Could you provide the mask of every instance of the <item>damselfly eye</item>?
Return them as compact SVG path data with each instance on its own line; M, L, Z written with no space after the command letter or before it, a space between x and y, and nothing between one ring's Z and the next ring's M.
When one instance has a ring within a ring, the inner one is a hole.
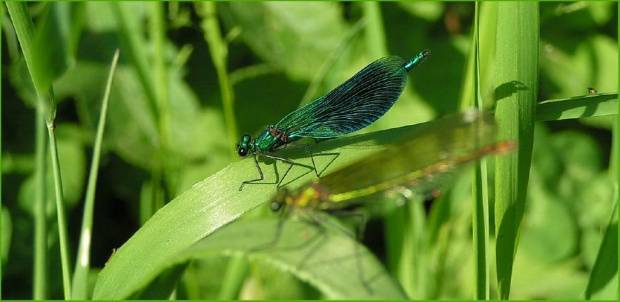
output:
M246 148L238 148L237 152L239 156L246 157L248 153L248 149Z

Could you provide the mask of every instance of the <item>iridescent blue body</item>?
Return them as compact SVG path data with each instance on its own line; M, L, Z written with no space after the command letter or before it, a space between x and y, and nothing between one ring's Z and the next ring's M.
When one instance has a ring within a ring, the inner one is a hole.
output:
M362 129L376 121L388 111L401 94L406 84L408 72L423 62L430 55L430 50L424 50L408 61L396 56L385 57L377 60L370 64L346 81L327 94L303 106L288 114L275 125L270 125L261 135L254 139L246 133L236 147L239 156L245 157L251 152L254 156L255 162L261 178L243 182L240 189L247 183L263 180L263 176L256 155L260 155L293 164L290 160L268 154L290 143L306 137L317 139L326 139L342 136ZM312 158L315 173L318 174ZM286 176L287 170L282 179Z

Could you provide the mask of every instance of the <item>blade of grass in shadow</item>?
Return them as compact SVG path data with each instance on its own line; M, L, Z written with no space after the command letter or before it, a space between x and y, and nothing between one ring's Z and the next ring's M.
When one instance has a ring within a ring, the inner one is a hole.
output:
M472 209L472 227L474 254L474 263L475 287L473 295L474 299L481 300L488 300L490 291L488 257L489 220L487 167L486 159L481 159L473 171L472 194L473 198ZM491 7L485 7L484 14L481 10L481 5L477 1L475 7L473 42L470 56L468 62L462 87L461 96L461 109L469 108L473 106L479 109L484 109L482 87L487 87L482 81L490 76L482 77L480 46L480 23L483 17L485 24L496 19L496 10ZM491 43L493 39L488 38L484 40L487 44ZM484 51L491 51L491 47L484 47ZM487 54L484 58L489 59L492 54ZM488 28L485 33L489 32Z
M474 199L472 204L473 208L472 210L474 258L475 284L474 299L479 300L488 300L490 289L489 285L488 252L488 244L489 230L488 223L489 219L488 198L488 188L486 159L480 159L473 172L472 195ZM474 41L473 57L474 61L473 66L473 87L475 107L481 109L484 107L481 93L480 74L479 35L480 3L476 2L475 6Z
M168 72L165 53L166 31L163 7L164 4L159 2L152 2L150 12L150 34L154 47L153 63L154 85L159 124L159 133L162 143L162 148L167 149L169 145L169 119L170 121L169 105Z
M541 102L536 105L536 121L555 121L560 120L613 115L618 114L618 94L599 94L597 95L591 95L562 99L548 100Z
M92 232L94 209L94 203L96 186L99 167L101 147L108 108L109 98L113 80L117 65L119 56L119 49L117 49L114 55L109 74L103 99L93 152L92 161L87 188L83 214L80 239L73 279L72 298L82 300L88 299L88 275L90 267L90 250L92 238Z
M146 54L149 52L146 49L147 42L142 38L141 29L138 18L131 18L133 6L140 5L147 5L142 3L120 2L111 2L110 4L112 9L118 17L117 18L121 38L123 42L122 47L124 55L133 65L139 81L149 101L149 113L158 123L158 139L163 143L160 128L161 124L160 114L158 106L160 100L157 93L162 91L157 90ZM163 155L159 149L153 154L152 163L150 187L152 191L150 195L151 199L140 199L141 214L148 217L156 210L162 207L164 198L162 188L164 183L163 160Z
M239 138L236 120L234 114L234 96L232 87L229 80L227 69L228 47L222 38L217 16L216 2L203 2L196 4L196 12L202 19L200 25L203 31L205 40L209 48L210 55L217 72L223 104L223 108L227 133L229 140L231 146L236 144ZM235 150L231 148L232 152Z
M139 28L135 24L137 20L133 20L129 17L131 5L137 5L127 2L109 2L117 18L120 31L120 36L124 43L122 48L125 58L132 62L136 73L145 93L150 101L152 114L155 116L156 109L155 105L156 103L155 90L151 76L151 70L145 55L147 52L144 48L145 42L141 39L142 35Z
M176 255L215 231L235 220L245 213L267 202L276 192L276 183L288 166L279 162L261 163L266 180L261 184L247 185L242 192L238 190L242 181L256 177L256 168L252 159L248 158L231 164L216 174L196 184L181 194L157 212L121 247L117 251L99 275L93 297L95 299L122 299L130 296L144 287L162 271ZM326 141L311 147L317 167L327 173L352 162L359 158L381 150L386 144L397 142L413 132L439 126L434 121L424 124L404 127ZM304 150L282 150L278 155L293 159L299 164L292 169L287 179L295 179L289 186L293 189L314 178L310 159L306 157Z
M20 2L7 2L6 4L14 27L32 80L34 84L38 99L37 105L44 112L48 131L49 140L55 190L55 195L59 236L60 244L63 285L63 290L65 299L70 299L71 295L70 265L69 261L67 231L61 179L57 150L56 139L54 131L55 127L54 120L55 116L56 104L52 87L48 85L52 81L44 77L52 73L41 71L48 67L53 68L49 65L43 66L38 66L41 64L50 64L50 62L43 61L39 58L35 58L37 46L34 41L35 29L26 3Z
M45 111L44 113L42 106L37 106L36 110L37 114L36 119L36 162L36 191L35 236L35 257L34 270L33 299L38 300L47 299L47 281L48 277L47 262L47 251L48 247L47 240L47 214L46 210L47 206L47 196L46 167L47 167L46 156Z
M585 292L585 299L591 300L589 299L608 284L618 272L618 236L617 209L614 209L609 222L604 236L599 249L597 257L589 277Z
M163 4L162 2L149 2L150 9L149 28L151 42L154 50L152 58L153 66L153 84L155 96L155 104L157 115L158 134L160 142L158 153L160 158L156 160L162 164L155 168L161 170L153 173L159 173L163 175L170 175L164 172L175 169L171 165L175 162L171 157L170 148L170 102L168 72L167 62L165 53L166 37L166 29ZM176 189L174 185L170 185L170 179L162 179L161 183L156 183L156 185L163 184L168 184L168 193L172 196L176 196Z
M500 2L498 8L496 41L496 83L495 98L497 103L496 114L500 140L513 140L517 142L516 153L496 158L495 211L496 259L499 299L509 299L513 265L524 211L532 152L536 104L538 87L539 19L539 4L535 2Z

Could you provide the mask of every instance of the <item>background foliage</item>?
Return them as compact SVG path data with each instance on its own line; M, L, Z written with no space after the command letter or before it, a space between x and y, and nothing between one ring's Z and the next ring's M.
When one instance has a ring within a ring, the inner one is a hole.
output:
M294 109L332 89L374 59L390 54L408 57L427 47L433 51L429 60L411 73L406 91L391 111L363 133L426 121L458 110L472 38L474 3L382 3L373 9L360 3L219 3L213 6L184 3L165 3L159 24L150 4L141 2L34 3L28 6L37 27L48 29L41 34L60 65L54 87L57 102L57 136L72 256L75 260L87 176L103 92L113 51L120 46L121 57L110 99L96 199L92 252L92 268L103 268L113 249L121 246L163 204L237 160L233 147L241 133L256 134ZM611 117L537 123L526 214L512 280L511 299L581 299L614 208L610 165L618 165L611 160ZM2 297L8 299L32 299L35 169L35 111L36 95L8 15L3 4L2 77ZM601 93L617 92L618 75L617 36L617 2L576 3L540 3L540 64L539 101L585 95L589 86ZM417 222L425 265L415 267L420 276L411 298L471 298L473 289L470 188L467 177L456 183L451 193L434 203ZM290 275L260 261L251 261L237 297L256 298L317 298L322 294ZM228 279L222 278L237 258L218 256L190 263L176 293L176 298L218 298ZM47 193L48 298L62 298L54 195ZM401 235L376 220L367 227L366 243L393 273L400 264L383 243ZM594 296L617 299L617 276ZM66 21L53 31L46 26L55 17ZM493 98L493 87L483 87L484 98ZM51 168L47 168L48 190L53 190ZM161 94L169 96L167 106L159 102ZM89 288L93 288L97 270L92 271ZM157 32L164 33L158 45ZM492 298L496 296L492 277ZM181 226L185 217L178 217Z

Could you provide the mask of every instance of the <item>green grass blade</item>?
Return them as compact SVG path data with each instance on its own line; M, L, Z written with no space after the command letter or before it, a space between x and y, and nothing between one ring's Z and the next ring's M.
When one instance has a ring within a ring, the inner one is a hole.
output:
M608 284L618 272L618 234L617 209L615 209L607 227L605 234L601 243L595 263L590 274L584 297L589 300L594 295Z
M37 188L36 197L35 230L35 254L34 273L33 296L34 300L47 299L47 281L48 277L47 262L47 251L48 247L47 240L47 219L46 206L47 196L46 169L47 165L46 158L46 153L45 114L40 105L37 109L36 132L36 173Z
M112 9L118 17L116 19L118 23L123 43L122 47L124 55L133 65L139 81L149 101L149 114L158 124L158 138L165 149L165 143L164 139L161 135L162 131L162 124L165 123L166 117L162 118L159 106L166 97L161 94L164 88L155 86L162 83L154 80L155 76L164 76L159 73L153 76L149 61L147 59L147 41L142 38L142 28L138 19L132 17L134 6L144 5L143 3L119 2L111 2L110 4ZM160 208L163 204L164 197L162 191L163 184L165 183L163 161L164 155L160 149L154 153L152 159L151 177L152 191L150 200L141 199L141 210L148 218L153 212L145 211L144 208L154 211ZM155 48L155 56L161 56L155 59L156 62L163 59L159 49ZM158 20L151 20L152 24ZM154 41L159 38L153 37Z
M508 299L510 295L510 285L512 277L512 271L524 210L532 153L536 103L538 87L539 21L539 4L535 2L498 2L496 64L496 85L495 96L497 104L496 111L500 140L510 139L518 142L517 153L496 158L495 224L496 234L496 261L499 299Z
M13 224L10 211L6 207L2 206L1 211L1 224L0 222L1 231L0 248L2 260L2 267L4 268L8 260L10 247L11 245L13 233ZM4 280L4 277L0 271L0 280ZM0 296L2 293L0 288L0 290Z
M147 43L140 38L143 36L137 25L137 19L131 18L131 5L137 5L134 3L109 2L117 18L120 31L120 36L124 43L122 48L124 55L133 65L146 95L150 101L153 116L155 116L156 109L155 104L156 102L154 82L151 75L151 69L145 55L147 52L144 48Z
M45 66L37 66L37 64L42 64L40 59L35 59L36 53L34 50L36 47L33 36L35 32L34 25L28 10L27 4L22 2L7 2L6 4L22 50L30 75L35 87L39 101L37 105L44 113L46 120L50 145L51 157L55 188L56 206L61 255L61 262L64 294L66 299L70 299L71 295L71 290L70 269L68 247L67 230L64 204L63 199L62 184L58 159L56 140L54 131L55 127L54 121L56 104L53 91L41 73Z
M23 2L6 2L7 7L24 57L39 99L39 104L43 109L46 114L46 119L48 122L54 119L56 105L51 98L48 97L48 92L49 86L44 85L47 81L43 80L43 75L39 74L43 68L35 66L40 60L36 60L35 29L28 8L27 3Z
M159 135L161 142L161 153L165 156L170 156L169 152L171 147L170 144L170 99L169 90L168 69L165 52L166 40L166 29L163 2L150 2L150 19L150 34L154 50L153 61L153 65L155 101L157 111L157 115ZM170 192L171 196L175 196L175 192ZM165 164L167 161L161 160Z
M473 174L472 195L474 199L472 212L474 257L475 283L474 299L479 300L485 300L489 299L489 291L488 246L489 228L488 224L489 218L487 169L486 160L482 159L475 167ZM480 16L480 3L476 1L475 8L474 42L473 87L475 104L476 108L482 109L484 107L481 93L480 74L480 32L479 28Z
M106 119L111 88L119 57L119 50L117 49L114 55L102 103L101 112L96 135L91 166L87 188L83 214L80 239L75 269L73 277L73 281L72 298L82 300L87 299L88 289L88 275L90 267L90 250L92 238L92 231L94 211L94 203L96 186L99 167L101 149Z
M247 185L243 191L238 191L241 182L256 177L257 172L252 159L248 158L234 163L214 175L196 184L169 203L160 210L119 249L99 275L93 299L119 299L126 298L147 285L159 272L169 265L173 257L214 232L238 218L245 213L267 202L276 191L275 184L283 174L288 165L277 162L276 171L272 167L273 162L261 163L265 177L265 184ZM422 126L438 127L431 122L423 125L410 126L326 141L313 146L314 159L320 170L327 168L323 173L327 173L377 151L387 144L398 141ZM295 166L287 176L287 180L299 178L289 185L294 188L313 178L311 162L303 150L282 150L279 155L292 159L305 166ZM155 249L157 253L144 253Z
M52 169L54 182L56 206L57 218L58 223L61 255L61 260L63 283L63 287L65 299L71 299L71 280L70 271L68 238L65 208L63 200L63 196L62 181L57 149L57 144L54 126L47 126L51 155Z
M600 94L596 95L591 95L562 99L548 100L538 103L536 107L536 121L555 121L559 120L592 117L612 115L618 114L618 94Z
M205 2L197 4L197 12L202 19L201 23L201 27L204 33L204 39L208 45L211 58L217 72L222 98L225 121L227 133L230 145L235 145L240 137L238 131L234 113L234 95L227 71L228 47L221 35L221 32L217 17L217 10L215 2ZM232 152L236 151L231 148Z
M225 274L223 277L222 287L218 294L218 300L230 300L239 298L239 293L241 289L246 276L247 276L249 268L248 261L241 255L232 255L227 267Z
M367 1L369 2L363 2L363 12L367 23L365 37L367 49L371 58L379 58L387 55L388 53L386 46L386 41L384 27L379 4L380 3Z

